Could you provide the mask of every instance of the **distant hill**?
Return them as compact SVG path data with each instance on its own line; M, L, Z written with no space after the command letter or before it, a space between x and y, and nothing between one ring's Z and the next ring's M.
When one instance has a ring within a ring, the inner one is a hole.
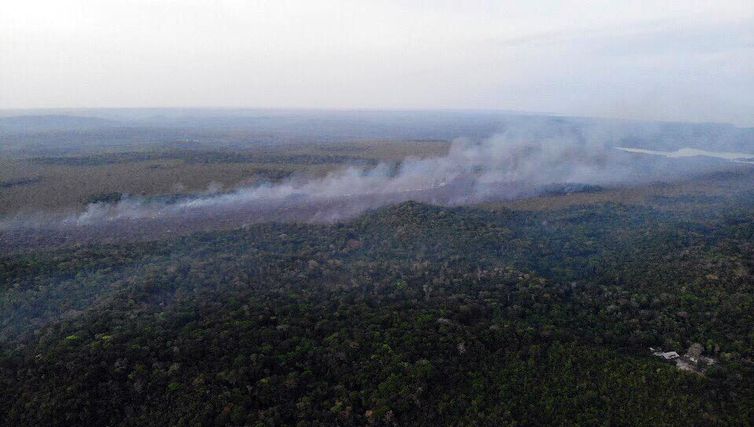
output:
M0 131L8 132L29 133L49 131L94 129L98 128L119 126L120 122L103 118L79 116L59 115L26 115L22 116L0 117Z
M20 139L7 141L17 144L55 145L63 138L83 144L123 144L131 141L168 142L191 140L215 145L219 143L241 147L262 143L297 142L341 142L365 140L438 140L449 141L459 138L479 140L502 134L509 140L549 140L570 141L575 144L594 143L635 148L670 151L686 148L743 152L754 151L754 128L740 128L729 124L653 122L486 111L270 111L224 110L136 110L94 110L74 111L57 114L20 115L0 117L0 133L13 136L24 135ZM47 135L51 130L65 135Z

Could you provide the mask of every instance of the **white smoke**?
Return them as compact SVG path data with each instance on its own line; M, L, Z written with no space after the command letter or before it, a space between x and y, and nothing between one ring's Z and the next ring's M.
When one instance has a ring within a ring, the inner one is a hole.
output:
M180 215L188 212L204 210L216 210L247 205L282 202L305 204L319 200L332 200L356 198L370 198L378 205L382 196L394 200L425 192L440 191L453 182L463 179L472 181L463 194L446 194L446 203L458 204L493 196L505 197L505 194L495 194L495 186L509 193L512 189L503 185L515 185L514 190L522 191L553 182L604 182L615 180L619 174L617 170L610 170L605 147L592 144L575 145L572 141L547 140L535 142L513 139L506 135L499 135L481 142L460 139L453 142L446 156L420 159L408 158L399 164L381 163L372 168L346 167L332 172L321 178L293 178L280 183L259 185L237 189L232 192L200 196L174 203L151 202L143 198L127 198L115 204L90 204L84 213L68 218L66 222L82 225L105 220L152 218Z
M451 205L517 197L534 193L543 186L554 183L571 183L609 185L658 178L658 170L647 170L646 163L637 161L636 156L614 149L622 136L610 128L591 127L573 132L542 132L537 129L517 128L481 141L458 139L452 143L446 156L431 158L408 158L399 163L381 163L373 167L345 167L320 178L298 176L281 182L244 187L223 193L211 192L180 200L168 201L139 197L127 197L114 204L98 203L88 205L84 212L56 218L45 216L44 225L56 224L80 226L126 220L180 218L193 215L217 215L223 211L261 208L268 206L285 206L288 210L299 209L296 220L329 221L353 215L367 209L406 200L416 200ZM29 226L29 216L4 221L0 228L10 228L21 225ZM327 212L310 207L330 201L338 202L337 207L330 207ZM660 173L670 177L676 172L664 168Z

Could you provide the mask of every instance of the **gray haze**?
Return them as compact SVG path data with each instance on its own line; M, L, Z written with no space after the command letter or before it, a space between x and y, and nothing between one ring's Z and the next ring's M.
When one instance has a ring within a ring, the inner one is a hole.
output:
M670 182L695 177L736 176L744 182L751 182L754 155L753 130L724 125L622 122L613 120L516 115L487 117L466 113L436 117L436 113L277 113L277 119L254 120L255 115L223 116L193 111L191 117L179 113L171 119L150 119L136 122L174 126L187 121L205 126L196 130L209 132L209 143L218 139L217 128L265 131L305 131L310 138L334 139L383 134L389 128L395 137L437 137L445 135L473 135L454 139L447 155L431 158L408 158L398 162L345 164L325 177L296 175L278 182L230 188L210 186L205 193L126 196L116 203L93 203L78 211L27 211L0 218L0 252L79 243L143 240L182 235L202 230L235 229L252 223L275 222L329 223L350 219L367 211L408 200L450 206L552 194L558 195L654 182ZM124 117L151 117L156 111L121 111L104 121L95 117L49 116L0 118L0 138L16 141L21 157L31 138L33 156L46 152L48 144L60 145L60 137L90 138L99 148L108 134L115 142L121 137L105 132L113 124L116 132L170 141L176 130L170 127L143 129ZM225 143L238 148L254 142L230 140ZM278 135L284 141L294 135ZM33 129L54 129L39 133Z
M76 0L5 0L0 11L0 108L166 107L365 108L388 109L499 109L552 112L560 114L666 120L727 122L748 126L754 125L754 4L749 0L699 1L544 1L522 2L488 1L390 1Z
M648 128L624 127L608 122L593 121L583 123L545 118L526 118L510 123L505 131L483 139L455 139L447 155L427 158L407 158L400 162L385 162L370 166L345 166L322 177L299 175L279 182L240 187L226 191L216 188L205 193L178 198L142 197L126 197L116 203L91 203L82 213L26 213L0 220L0 231L24 228L119 226L136 221L161 222L167 224L196 221L203 223L221 220L225 224L272 221L332 222L349 218L368 210L403 201L412 200L451 206L532 196L551 191L578 191L583 186L622 186L658 181L671 181L739 166L748 169L754 161L754 152L712 152L689 147L670 152L622 147L626 142L653 141L661 147L664 134ZM721 142L709 134L704 141L710 146L721 146Z

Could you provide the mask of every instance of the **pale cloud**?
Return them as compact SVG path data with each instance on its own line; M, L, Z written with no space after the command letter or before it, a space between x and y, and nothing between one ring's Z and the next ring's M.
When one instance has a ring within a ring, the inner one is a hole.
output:
M754 1L566 1L502 2L480 1L338 1L6 0L0 8L0 108L48 107L189 106L349 108L450 108L507 109L665 120L722 121L754 126Z

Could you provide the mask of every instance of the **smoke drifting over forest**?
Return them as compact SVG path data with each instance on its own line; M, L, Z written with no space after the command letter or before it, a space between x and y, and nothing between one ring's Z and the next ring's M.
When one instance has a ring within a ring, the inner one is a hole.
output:
M634 184L654 180L673 180L689 175L689 164L648 155L640 150L626 150L616 146L629 137L609 127L560 128L556 131L546 127L519 126L482 140L456 139L445 156L425 158L407 158L400 162L383 162L373 166L345 166L322 177L296 175L279 182L242 187L226 192L211 191L205 194L168 199L151 197L126 197L114 203L90 203L83 212L72 214L39 214L7 219L1 224L4 229L24 227L80 227L127 221L168 221L199 220L203 218L232 218L240 222L279 221L330 222L347 218L367 210L393 203L410 200L446 205L458 205L536 195L553 184L610 185ZM724 161L703 162L698 154L693 160L695 172L711 171L726 166Z

